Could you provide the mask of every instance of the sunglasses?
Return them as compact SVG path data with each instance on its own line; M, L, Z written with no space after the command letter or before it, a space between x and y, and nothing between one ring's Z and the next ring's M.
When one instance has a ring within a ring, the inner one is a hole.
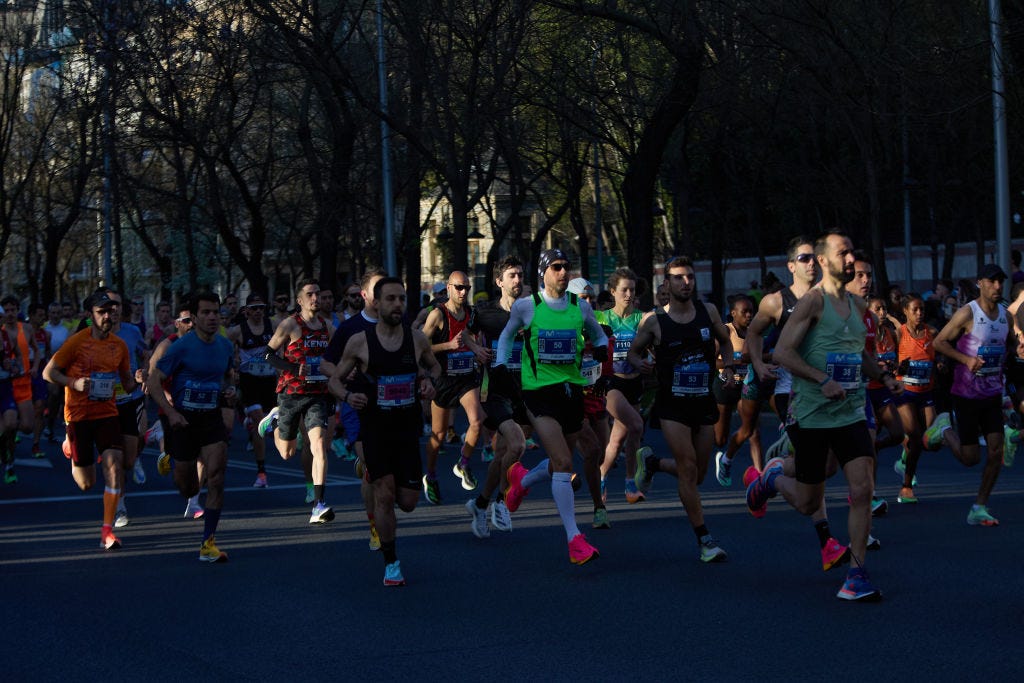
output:
M452 284L451 286L455 289L460 292L467 291L471 290L471 285Z
M175 321L176 323L185 324L193 324L194 321L192 317L188 317L184 318L176 318Z
M548 267L557 272L560 272L564 270L568 270L570 268L570 264L562 262L555 263L551 263Z
M811 262L814 258L814 254L810 253L803 253L798 255L793 259L796 261L805 264Z

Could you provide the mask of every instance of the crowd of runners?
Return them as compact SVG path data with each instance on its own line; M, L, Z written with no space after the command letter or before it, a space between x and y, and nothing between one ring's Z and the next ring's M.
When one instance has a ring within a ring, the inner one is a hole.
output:
M997 526L987 503L1002 467L1013 463L1024 396L1023 272L986 264L973 279L937 282L931 292L874 291L871 261L835 230L814 240L797 236L786 253L790 281L730 296L726 312L702 300L689 258L670 258L652 311L638 308L643 283L628 267L614 270L604 291L574 274L571 258L556 248L539 253L535 291L528 293L523 263L511 256L492 264L497 297L474 296L468 275L453 271L416 316L402 281L373 269L335 295L310 278L270 301L254 292L244 302L203 290L155 307L155 322L144 323L144 300L99 287L78 312L68 303L22 307L14 297L3 298L0 448L6 485L17 484L14 456L19 439L31 440L31 456L45 457L42 438L61 444L76 483L84 491L103 478L102 549L120 548L119 530L131 523L125 501L126 476L139 486L147 480L139 451L148 442L160 444L157 472L172 479L186 502L185 517L203 521L200 561L227 561L215 538L223 505L227 444L236 421L243 423L257 471L254 488L267 488L267 435L281 459L302 459L311 524L328 524L336 515L327 501L326 476L331 454L354 463L367 516L369 546L383 555L385 586L405 584L396 546L396 507L410 513L422 499L435 506L463 491L471 534L479 539L512 530L514 515L532 488L547 484L574 565L596 559L598 532L610 529L608 473L624 461L626 503L643 502L658 472L673 477L701 562L723 562L729 557L706 526L699 488L710 466L720 487L731 488L739 471L750 514L761 519L777 494L812 522L824 570L850 565L837 597L869 601L882 597L867 571L867 553L882 546L871 533L872 516L885 515L890 503L875 494L880 453L890 448L901 485L896 504L913 505L921 453L946 446L963 465L982 464L978 495L965 516L968 525ZM833 536L824 497L826 481L841 468L848 486L847 545ZM575 496L585 485L594 509L589 539L576 520ZM778 437L762 445L761 415L767 408L779 417ZM668 452L658 453L644 443L646 429L661 429ZM540 446L546 457L528 469L522 456ZM453 426L461 409L467 429L459 436ZM459 448L454 461L444 458L448 443Z

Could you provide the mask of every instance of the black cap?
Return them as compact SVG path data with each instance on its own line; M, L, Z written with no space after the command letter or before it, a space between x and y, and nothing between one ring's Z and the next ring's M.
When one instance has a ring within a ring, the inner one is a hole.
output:
M265 301L261 295L257 293L250 293L246 300L246 307L251 306L257 304L265 305Z
M1006 274L998 264L992 263L986 263L979 271L976 279L1000 280L1004 280L1008 277Z
M561 249L549 249L542 251L538 259L538 280L543 283L544 272L554 262L561 260L571 263L567 255Z
M88 309L99 308L110 306L119 306L122 302L113 299L107 291L93 293L88 302Z

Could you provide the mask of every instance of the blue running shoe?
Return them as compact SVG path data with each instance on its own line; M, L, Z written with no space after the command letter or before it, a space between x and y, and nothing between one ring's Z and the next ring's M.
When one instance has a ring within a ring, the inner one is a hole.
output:
M850 569L843 585L837 595L839 599L852 601L873 602L881 600L882 594L880 590L872 584L866 570L858 567Z

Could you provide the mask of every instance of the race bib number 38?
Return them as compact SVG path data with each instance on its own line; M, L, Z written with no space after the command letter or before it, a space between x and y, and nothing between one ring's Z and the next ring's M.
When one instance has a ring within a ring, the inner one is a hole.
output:
M857 390L861 384L861 373L862 353L827 353L825 372L845 390Z

